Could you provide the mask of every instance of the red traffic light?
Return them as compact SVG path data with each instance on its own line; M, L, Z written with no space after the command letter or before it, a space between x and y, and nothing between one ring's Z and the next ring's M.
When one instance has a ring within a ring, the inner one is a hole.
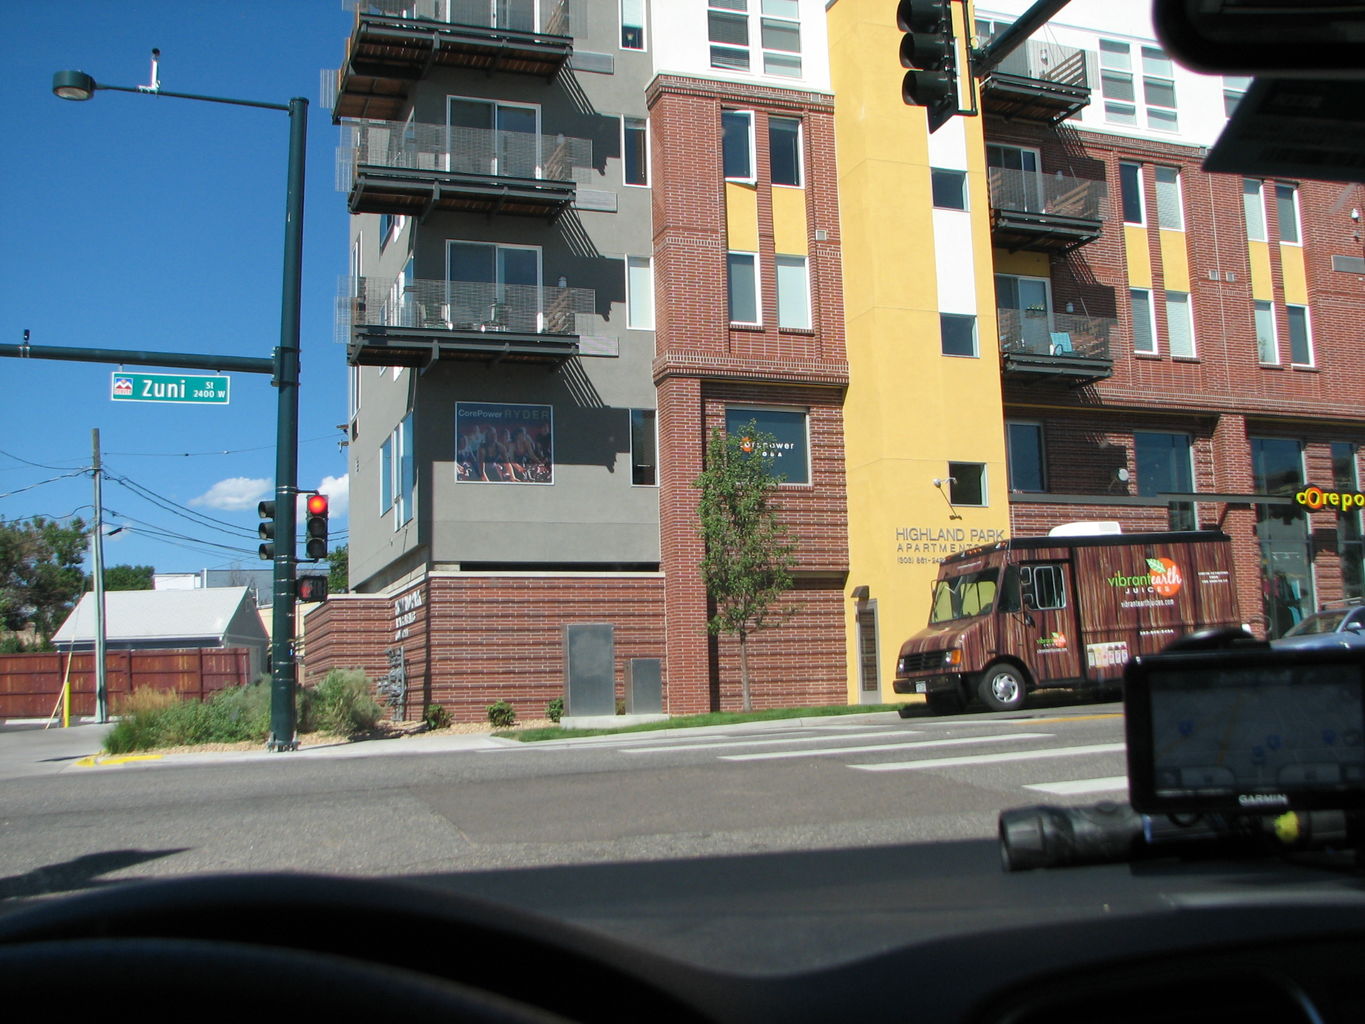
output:
M313 516L327 516L329 501L326 495L319 493L311 493L307 499L306 504L306 510L308 515Z

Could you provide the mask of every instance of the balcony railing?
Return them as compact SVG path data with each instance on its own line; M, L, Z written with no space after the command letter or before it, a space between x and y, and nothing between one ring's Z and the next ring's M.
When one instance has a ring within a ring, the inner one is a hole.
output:
M992 238L996 246L1012 250L1063 252L1098 238L1107 215L1107 184L1103 181L1076 178L1062 174L988 167L988 181L992 219Z
M513 32L566 36L571 34L570 0L469 0L343 0L343 6L362 15L380 15L403 20L429 21Z
M577 184L586 182L591 165L591 144L588 140L522 132L383 121L345 121L350 143L338 149L338 189L348 193L351 213L386 213L423 215L433 209L553 216L572 204Z
M1032 379L1057 378L1083 383L1108 377L1112 372L1110 337L1117 324L1117 320L1037 310L998 308L996 312L1003 370L1008 375L1026 376Z
M577 351L578 317L594 311L595 293L591 289L482 282L362 278L346 285L347 293L339 304L339 333L348 341L350 362L368 365L420 365L437 358L511 358L557 360L573 355Z
M1086 55L1083 50L1058 44L1031 40L1005 58L989 75L983 84L983 106L986 113L1006 118L1055 124L1075 114L1089 103L1091 92L1088 82Z

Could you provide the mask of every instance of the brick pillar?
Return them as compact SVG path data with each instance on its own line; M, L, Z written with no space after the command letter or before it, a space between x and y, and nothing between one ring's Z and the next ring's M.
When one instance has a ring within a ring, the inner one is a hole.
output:
M1265 636L1266 624L1263 613L1261 561L1259 544L1256 534L1256 510L1254 506L1233 506L1224 508L1219 526L1232 538L1233 560L1239 608L1243 622L1247 623L1258 636ZM1214 478L1211 489L1217 492L1240 494L1253 493L1254 477L1245 417L1238 414L1222 414L1212 434Z

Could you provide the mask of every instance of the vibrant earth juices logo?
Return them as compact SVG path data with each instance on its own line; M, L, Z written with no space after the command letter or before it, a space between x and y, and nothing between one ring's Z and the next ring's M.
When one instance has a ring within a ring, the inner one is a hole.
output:
M1160 597L1170 598L1176 596L1183 585L1183 576L1179 567L1171 558L1147 558L1148 573L1144 575L1128 576L1117 574L1108 578L1106 582L1113 587L1138 588L1149 588Z

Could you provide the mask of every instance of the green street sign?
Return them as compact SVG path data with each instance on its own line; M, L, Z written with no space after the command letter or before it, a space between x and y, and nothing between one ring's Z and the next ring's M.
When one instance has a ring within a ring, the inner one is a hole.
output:
M111 400L118 402L145 402L220 405L229 404L229 389L230 379L227 375L197 376L185 374L153 374L113 372L111 383Z

